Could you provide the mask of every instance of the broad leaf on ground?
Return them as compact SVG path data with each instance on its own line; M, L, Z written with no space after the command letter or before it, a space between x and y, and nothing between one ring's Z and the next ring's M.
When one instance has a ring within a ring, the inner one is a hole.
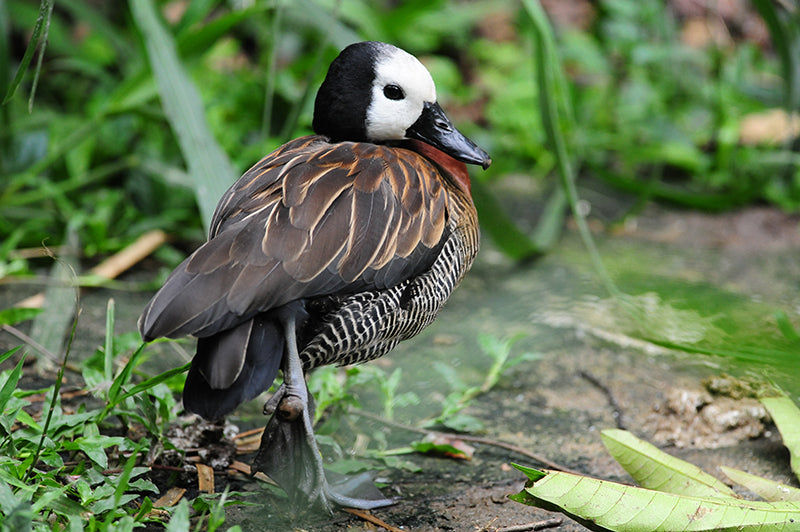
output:
M800 478L800 410L789 397L784 395L777 397L763 397L760 400L769 413L780 432L784 444L790 452L792 470L797 478Z
M514 500L521 503L560 511L577 520L596 528L618 531L675 531L758 530L763 531L784 530L800 521L800 502L766 502L727 498L696 497L667 493L556 471L540 471L521 468L531 479L520 493L510 496Z
M651 444L637 438L629 432L615 429L601 431L601 437L609 452L631 476L635 481L645 488L680 495L689 495L697 497L738 497L724 482L702 471L699 467L674 457L660 450Z

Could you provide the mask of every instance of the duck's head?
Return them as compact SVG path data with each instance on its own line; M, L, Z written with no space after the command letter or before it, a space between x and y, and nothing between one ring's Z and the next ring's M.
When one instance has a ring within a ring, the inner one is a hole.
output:
M420 140L463 162L487 167L492 163L489 155L456 129L437 102L435 85L429 72L417 58L394 46L379 42L360 42L346 47L332 63L316 98L313 123L314 132L330 137L335 142L348 141L381 143L409 139Z

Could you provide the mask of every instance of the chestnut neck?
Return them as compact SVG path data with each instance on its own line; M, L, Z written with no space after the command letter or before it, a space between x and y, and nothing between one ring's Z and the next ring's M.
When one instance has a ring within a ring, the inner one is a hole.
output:
M422 141L414 139L410 139L404 142L408 148L426 158L435 164L453 180L455 184L471 198L471 183L466 164L454 158L442 151Z

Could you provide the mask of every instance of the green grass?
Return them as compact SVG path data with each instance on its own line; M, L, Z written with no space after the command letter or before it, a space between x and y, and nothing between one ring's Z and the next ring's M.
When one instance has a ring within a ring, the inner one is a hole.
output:
M148 477L151 468L144 465L159 447L170 444L165 438L166 427L175 423L177 408L172 389L166 384L182 374L187 367L178 368L134 384L132 378L145 346L115 345L121 343L114 335L114 303L108 306L105 346L82 366L87 396L77 406L63 407L61 396L61 385L71 352L77 318L73 322L72 333L54 385L42 390L29 390L17 387L23 375L24 355L13 369L3 372L0 390L0 501L4 527L21 529L128 530L150 521L159 521L159 517L152 513L154 496L160 491ZM146 436L134 438L127 433L132 424L143 427ZM15 348L0 356L0 363L13 357L21 348ZM120 357L127 357L128 362L114 372L114 361ZM8 313L4 316L7 321L26 317ZM206 513L218 512L212 506Z
M63 408L58 388L72 348L62 344L78 305L69 283L82 278L83 268L120 249L149 229L160 228L175 238L155 255L161 267L149 281L124 287L149 290L201 240L218 196L243 170L288 139L309 132L314 91L329 61L347 43L366 38L392 42L422 57L436 78L439 98L462 129L494 156L491 170L475 175L474 194L485 232L512 261L545 254L557 241L569 206L576 210L580 184L599 180L636 199L635 208L654 200L712 212L763 202L791 212L800 210L800 159L797 142L741 144L738 131L747 115L781 107L790 111L800 109L800 14L784 12L771 1L752 2L771 34L772 51L743 40L730 47L691 48L680 41L680 22L662 2L601 1L590 28L552 28L537 1L395 2L342 1L258 2L240 9L221 2L193 0L165 19L165 3L146 0L98 5L82 0L46 1L0 0L0 236L0 277L5 283L29 282L52 262L20 257L20 248L73 246L72 273L56 263L48 280L49 308L44 312L0 311L2 325L34 319L34 337L61 366L56 384L43 390L21 390L23 350L13 348L0 358L15 363L3 374L0 389L0 511L8 528L128 529L159 517L151 512L154 487L144 463L165 441L165 431L178 420L175 398L185 366L159 375L145 374L140 365L148 356L135 331L116 331L114 305L108 307L105 342L93 356L81 352L81 379L91 397L87 407ZM324 368L312 379L322 440L335 447L337 428L349 423L348 411L365 393L379 398L386 421L421 400L402 388L402 374L367 366L345 370ZM458 430L478 430L480 421L463 413L471 400L495 386L505 370L530 356L510 356L513 340L480 339L492 362L483 383L466 382L444 364L437 367L453 383L437 414L424 421ZM492 184L510 174L523 174L548 194L536 228L526 232L491 192ZM223 524L225 505L242 502L237 494L213 499L197 497L174 508L169 530L189 530L191 514L211 530ZM767 354L785 356L798 342L798 333L786 315L776 315L780 344ZM414 466L394 460L378 434L368 455L392 466ZM145 435L133 440L127 433L134 425ZM36 393L45 393L44 403L32 401ZM605 271L594 251L596 272Z
M87 395L65 407L62 403L61 385L72 354L71 345L77 318L54 385L41 390L30 390L18 387L23 375L24 354L13 368L0 374L0 512L5 527L13 525L24 530L130 530L144 524L166 524L168 530L186 530L202 525L211 531L225 523L224 507L233 504L251 504L244 494L224 492L215 496L202 495L156 513L153 504L165 484L156 485L152 477L162 463L160 457L169 450L185 453L187 449L176 449L167 434L170 428L181 423L174 392L181 387L188 364L151 377L137 377L137 370L146 354L146 346L129 334L115 335L115 304L108 301L105 345L79 367ZM321 368L309 384L317 400L317 415L325 420L319 429L321 444L337 446L334 436L340 426L351 425L349 406L359 407L358 396L377 393L384 407L384 420L391 423L393 410L418 404L420 399L410 392L397 393L401 370L389 374L374 366L356 366L343 372L337 368ZM503 374L521 362L535 358L527 353L511 357L511 350L518 337L503 341L487 336L481 338L481 346L492 363L484 381L475 387L461 381L453 383L454 391L441 403L441 412L428 423L458 430L479 430L478 421L460 413L472 399L491 390ZM343 473L381 466L415 468L396 456L401 453L442 451L442 445L411 445L401 450L387 449L383 440L376 438L377 446L363 450L363 458L332 464L333 469ZM0 317L1 322L12 325L31 316L29 311L5 311ZM20 354L21 346L0 355L0 364ZM190 515L195 525L188 526Z

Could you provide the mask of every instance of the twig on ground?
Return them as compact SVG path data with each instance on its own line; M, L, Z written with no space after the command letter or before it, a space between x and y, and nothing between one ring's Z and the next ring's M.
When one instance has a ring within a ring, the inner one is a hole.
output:
M160 230L154 230L146 233L128 246L116 253L112 255L90 270L91 274L110 279L115 278L148 256L166 242L167 234Z
M557 527L563 522L563 518L553 518L540 521L519 525L514 525L490 530L492 532L526 532L540 530Z
M584 371L579 371L578 374L584 379L604 394L612 410L612 417L614 417L616 423L616 427L621 430L627 430L622 409L616 398L608 386L607 386L594 376Z
M58 356L43 346L35 340L15 327L4 323L0 328L4 331L15 337L54 362L58 363L60 360ZM76 371L80 374L80 370L73 366L69 368L72 371Z
M237 440L242 438L246 438L257 435L260 437L264 430L262 426L261 428L256 428L241 432L237 434L232 437L233 440Z
M356 516L377 526L384 528L390 532L406 532L401 529L388 524L379 518L371 514L366 511L357 509L349 508L342 508L342 510L346 512Z
M178 503L185 493L186 489L178 487L172 487L162 496L153 503L153 506L157 508L162 507L170 507L174 506Z
M202 463L196 463L198 482L198 487L199 491L207 493L214 493L215 489L214 472L214 468Z
M108 258L90 270L90 274L110 280L115 278L149 255L167 241L167 234L160 230L154 230L146 233L128 246ZM44 293L40 293L18 302L15 306L21 308L40 308L44 303Z

